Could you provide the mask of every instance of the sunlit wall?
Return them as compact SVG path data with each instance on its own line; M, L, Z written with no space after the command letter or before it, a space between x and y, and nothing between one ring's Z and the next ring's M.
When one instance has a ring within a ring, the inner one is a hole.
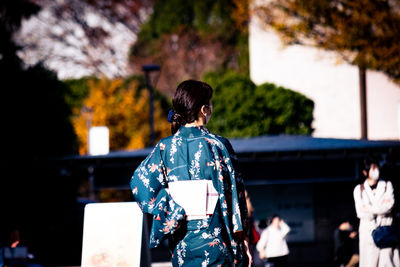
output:
M253 17L249 31L250 73L252 80L257 84L271 82L286 87L304 94L315 102L313 128L315 129L313 136L317 137L340 138L361 138L359 87L359 76L357 67L348 64L342 61L335 53L298 45L284 46L275 33L264 28ZM373 140L384 139L400 139L400 86L394 83L384 74L373 71L367 71L367 96L368 138Z

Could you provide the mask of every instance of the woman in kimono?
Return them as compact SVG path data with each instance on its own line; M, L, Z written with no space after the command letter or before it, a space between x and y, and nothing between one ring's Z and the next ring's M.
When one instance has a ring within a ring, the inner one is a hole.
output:
M211 99L213 91L209 85L199 81L189 80L183 82L178 86L173 99L173 109L168 116L171 123L171 130L173 135L162 139L148 156L135 171L130 183L134 198L144 213L149 213L153 215L153 222L150 237L149 247L153 248L159 245L167 237L172 247L172 266L246 266L250 264L247 239L246 235L248 228L246 203L244 186L240 174L237 170L237 160L231 145L227 139L210 133L204 126L209 121L212 111Z
M366 163L363 172L366 179L363 183L356 186L354 190L354 197L357 216L360 220L359 231L359 241L360 263L360 267L383 267L400 266L399 259L399 253L397 248L378 248L375 244L372 237L372 232L378 225L391 225L393 221L391 214L391 211L394 205L394 198L392 182L379 179L379 166L377 161L371 161Z

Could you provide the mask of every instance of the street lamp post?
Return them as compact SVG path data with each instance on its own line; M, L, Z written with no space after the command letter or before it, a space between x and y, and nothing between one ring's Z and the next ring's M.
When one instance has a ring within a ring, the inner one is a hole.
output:
M92 126L93 113L93 109L89 107L85 106L83 107L82 108L82 112L85 118L87 131L87 154L91 153L90 152L90 134L89 134L91 126Z
M149 98L150 104L150 113L149 117L150 127L151 134L150 135L151 146L153 147L155 145L155 141L154 120L154 91L151 82L150 77L150 73L155 71L159 71L160 70L160 66L158 65L152 64L150 65L143 65L142 68L145 74L146 83L146 87L147 87L149 91L149 95L150 99Z

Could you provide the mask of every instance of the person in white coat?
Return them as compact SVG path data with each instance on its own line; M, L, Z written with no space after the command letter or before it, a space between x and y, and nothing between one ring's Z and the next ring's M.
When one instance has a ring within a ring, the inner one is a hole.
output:
M378 225L391 225L393 222L393 218L391 215L391 211L394 205L394 196L392 182L379 179L379 165L377 161L370 160L369 162L365 162L365 166L363 173L366 179L363 183L356 186L353 193L354 197L357 216L360 219L359 234L360 267L400 267L399 253L397 248L387 248L381 249L376 246L372 237L372 232Z
M289 251L286 240L286 238L290 230L289 226L281 219L279 215L274 215L270 217L268 228L264 229L258 242L256 248L259 253L261 259L266 260L269 264L269 266L278 267L283 267L287 266L287 262Z

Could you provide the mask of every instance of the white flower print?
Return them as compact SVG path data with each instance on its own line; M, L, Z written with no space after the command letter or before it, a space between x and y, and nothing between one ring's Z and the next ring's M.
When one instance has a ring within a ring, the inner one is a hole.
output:
M202 143L199 143L199 149L195 154L194 156L194 160L192 160L191 165L189 171L189 172L193 177L194 178L199 178L200 168L200 159L202 151L202 147L203 147Z
M157 179L161 185L165 185L164 177L162 173L160 173L158 177L157 178Z
M227 207L227 203L225 202L223 202L222 207L226 209Z
M176 134L175 134L172 139L171 141L172 143L170 151L170 160L174 165L175 161L174 156L177 151L177 144L179 147L182 143L182 137L181 137Z
M153 243L157 244L157 246L160 242L159 239L156 239L152 236L150 236L150 242Z
M233 226L234 224L234 230L233 228L234 232L238 230L238 222L236 216L233 216L232 220Z
M209 256L209 252L205 251L204 250L205 259L202 263L202 267L207 267L209 263L210 260L208 256Z
M161 151L165 149L165 144L163 143L161 143L159 144L160 148Z
M203 232L201 236L203 240L204 239L207 239L211 237L211 234L209 234L205 232Z
M178 244L177 248L178 264L180 266L182 266L184 263L184 259L182 259L186 257L186 247L187 245L183 240L179 243L181 244Z
M240 208L238 203L236 203L235 206L235 212L238 214L240 214Z
M214 139L208 138L210 141L208 142L212 142L212 144L217 146L221 149L224 149L224 146L221 141L219 141L215 135L211 133L209 133L209 137L210 136Z
M174 210L175 204L175 202L171 199L169 202L170 207L173 211Z
M143 176L142 179L142 181L145 187L148 188L149 186L150 181L149 178L148 178L145 176Z
M216 227L215 229L214 227L214 236L218 236L221 232L221 228L220 227Z
M204 220L199 221L198 226L199 224L201 228L205 228L208 227L208 223L207 219L202 219Z
M173 182L178 181L178 176L174 175L169 175L168 178L169 182Z
M177 151L176 145L174 144L173 144L170 151L170 157L171 155L170 159L171 163L175 164L174 163L174 160L175 162L173 155L174 157L174 155Z
M155 203L150 203L149 201L149 203L148 208L151 212L154 208Z
M184 262L182 255L182 252L181 251L177 251L178 260L178 264L179 266L183 266Z
M151 173L154 173L157 169L158 171L158 165L154 163L150 165L149 163L148 167Z
M141 167L140 168L138 174L139 179L142 181L143 185L147 188L149 187L149 182L150 182L148 177L148 173L145 167L143 166Z

